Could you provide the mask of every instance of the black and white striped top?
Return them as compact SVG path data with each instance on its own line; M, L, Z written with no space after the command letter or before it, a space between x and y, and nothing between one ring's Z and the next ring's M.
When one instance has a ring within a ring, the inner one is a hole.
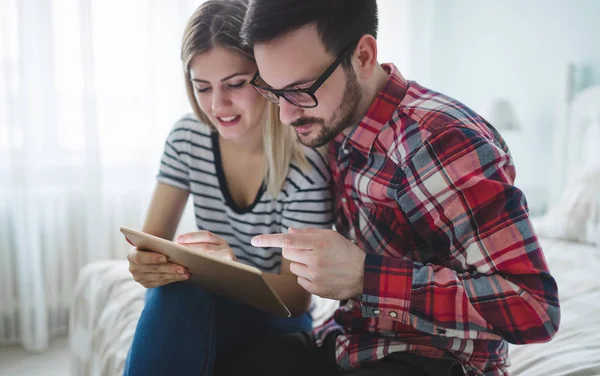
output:
M239 261L268 272L279 273L281 262L281 248L255 248L250 245L250 238L259 234L286 232L289 227L299 228L304 227L331 228L332 224L331 181L329 170L323 157L313 149L305 148L306 157L312 168L306 173L294 164L290 166L287 178L279 195L274 198L266 192L264 183L251 206L240 209L232 199L226 185L222 167L217 133L212 132L209 127L201 123L192 115L186 115L176 123L166 140L157 181L191 192L194 202L196 222L199 229L211 231L225 239L234 251Z

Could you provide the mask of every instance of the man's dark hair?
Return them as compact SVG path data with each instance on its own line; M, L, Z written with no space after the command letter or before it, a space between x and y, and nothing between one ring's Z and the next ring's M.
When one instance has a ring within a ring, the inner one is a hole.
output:
M364 35L369 34L376 38L378 25L377 5L376 0L251 0L244 21L241 31L242 40L245 44L252 46L257 43L264 43L269 42L291 31L295 30L308 24L315 23L322 42L328 52L335 56L339 56L346 48L355 43ZM350 59L348 55L342 62L345 67L349 66Z

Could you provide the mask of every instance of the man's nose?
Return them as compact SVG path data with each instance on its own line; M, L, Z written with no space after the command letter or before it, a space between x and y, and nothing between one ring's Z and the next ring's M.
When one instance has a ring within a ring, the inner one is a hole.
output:
M280 98L279 104L280 110L280 118L281 122L287 125L291 124L303 115L303 109L290 103L286 100L284 98Z

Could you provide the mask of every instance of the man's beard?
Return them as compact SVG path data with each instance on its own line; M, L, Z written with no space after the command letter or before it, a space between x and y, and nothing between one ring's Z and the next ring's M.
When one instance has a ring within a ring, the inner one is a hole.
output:
M295 127L310 124L321 124L321 133L315 138L311 140L304 140L300 137L300 141L306 146L314 148L323 146L331 141L345 129L356 124L362 118L358 113L358 109L363 95L355 73L353 68L345 69L348 78L340 106L334 112L329 122L325 123L323 118L307 117L299 118L290 124Z

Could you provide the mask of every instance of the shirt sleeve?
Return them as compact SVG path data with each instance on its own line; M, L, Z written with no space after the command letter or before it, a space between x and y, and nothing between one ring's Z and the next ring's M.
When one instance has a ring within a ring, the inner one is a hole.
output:
M420 331L440 336L468 339L503 339L516 344L547 341L557 332L560 320L560 312L556 282L550 274L534 229L530 221L524 194L514 186L514 167L509 153L476 131L464 128L450 128L428 139L402 169L403 188L396 192L397 203L413 228L439 256L440 263L420 263L407 259L368 254L365 261L364 290L361 300L363 317L384 315Z
M332 181L329 169L323 157L313 150L307 150L306 155L310 168L308 172L303 172L295 165L291 166L288 178L289 186L293 188L290 194L286 199L283 206L282 221L281 232L287 232L288 228L318 228L331 229L333 224Z
M179 121L169 134L165 143L158 174L156 179L160 182L183 190L190 191L189 164L189 141L186 136L188 132Z
M316 228L331 229L333 221L331 197L331 191L329 186L318 186L313 188L297 191L291 194L284 206L282 217L282 232L286 232L288 228Z

